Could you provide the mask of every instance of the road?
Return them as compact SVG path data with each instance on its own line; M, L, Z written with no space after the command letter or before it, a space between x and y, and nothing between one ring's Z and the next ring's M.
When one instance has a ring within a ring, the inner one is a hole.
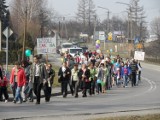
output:
M35 120L45 120L43 119L49 120L47 119L54 120L70 120L74 119L79 120L84 120L89 118L92 119L96 117L97 116L112 115L129 112L136 112L140 114L143 111L148 111L149 114L152 110L156 111L160 113L160 94L159 96L160 88L160 81L159 77L160 73L160 66L148 64L146 63L142 63L143 70L142 73L142 79L139 85L140 86L124 88L122 87L120 88L114 87L109 92L108 90L106 94L101 94L93 96L89 96L86 98L82 98L81 96L81 92L79 98L75 98L70 95L68 95L66 99L62 98L62 96L58 96L54 97L51 98L51 102L47 103L44 102L44 98L42 98L42 100L41 105L36 105L33 103L14 104L10 102L6 104L4 103L0 103L0 119L5 119L18 118L26 120L34 119ZM54 61L52 61L60 65L60 59L58 55L54 55ZM53 59L50 56L49 60ZM58 59L58 63L57 62Z

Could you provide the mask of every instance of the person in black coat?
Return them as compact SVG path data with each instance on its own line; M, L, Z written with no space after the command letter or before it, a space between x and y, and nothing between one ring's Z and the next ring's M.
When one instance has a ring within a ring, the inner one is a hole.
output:
M137 64L135 60L132 60L132 63L130 64L131 70L131 77L132 83L132 87L135 86L136 86L136 75L138 68Z
M51 64L48 64L47 63L46 68L48 75L48 80L47 81L44 85L43 90L44 88L45 97L45 101L48 102L50 101L50 99L52 91L53 81L54 83L55 72L52 68L52 65Z
M91 83L89 79L90 77L90 71L87 67L86 64L83 64L81 69L79 71L79 77L82 83L83 96L81 97L87 97L87 93L86 95L87 89L89 89L89 93L91 96Z
M62 66L59 70L58 75L58 80L61 84L61 91L64 98L67 97L67 86L70 80L71 74L71 70L67 67L67 63L65 61Z

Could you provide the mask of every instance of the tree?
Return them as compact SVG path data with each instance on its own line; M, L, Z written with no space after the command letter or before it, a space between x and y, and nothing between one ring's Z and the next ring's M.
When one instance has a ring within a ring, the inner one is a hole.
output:
M3 21L5 17L5 15L7 12L7 8L9 7L4 4L6 3L5 0L0 0L0 20L2 20Z
M155 18L153 21L152 19L151 25L151 29L153 33L157 35L159 42L160 45L160 17Z
M95 6L93 2L93 0L79 0L78 7L77 18L80 20L83 25L83 32L87 32L87 27L88 29L88 33L91 34L91 25L94 20L94 17L96 13L95 12Z
M141 0L131 0L131 8L128 9L130 9L129 13L130 12L132 18L130 19L132 19L132 23L130 24L132 24L132 28L129 29L133 29L133 35L135 35L131 38L135 37L140 36L138 37L143 38L142 34L143 35L142 31L143 33L142 28L144 27L145 19L144 21L145 17L146 19L144 10L143 6L139 6L139 1Z

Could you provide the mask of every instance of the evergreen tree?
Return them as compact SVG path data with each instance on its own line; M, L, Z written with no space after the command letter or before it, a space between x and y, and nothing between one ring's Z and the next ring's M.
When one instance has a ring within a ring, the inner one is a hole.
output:
M0 0L0 20L4 21L5 17L5 13L7 13L7 8L9 7L5 5L6 1L4 0Z

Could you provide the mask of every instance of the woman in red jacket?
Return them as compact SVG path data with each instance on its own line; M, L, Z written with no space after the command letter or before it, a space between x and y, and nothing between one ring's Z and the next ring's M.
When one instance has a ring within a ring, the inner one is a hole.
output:
M12 70L11 74L10 81L11 86L15 86L16 83L17 85L15 97L13 102L16 103L19 99L19 103L22 103L22 99L21 94L22 88L25 84L26 82L26 78L25 74L24 69L20 67L20 63L19 62L15 62L15 66Z

